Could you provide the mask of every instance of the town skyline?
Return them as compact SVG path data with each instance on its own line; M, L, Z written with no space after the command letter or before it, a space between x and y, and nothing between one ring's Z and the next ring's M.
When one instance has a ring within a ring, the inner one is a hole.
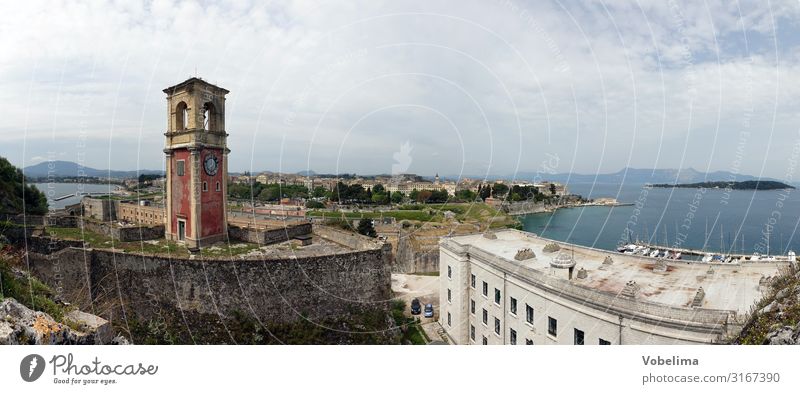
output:
M261 174L272 174L331 178L338 177L346 177L387 178L401 176L415 176L432 181L437 175L443 180L468 179L472 181L518 180L523 181L533 180L565 182L569 181L582 183L591 182L614 182L645 183L707 181L730 181L755 179L781 181L797 184L794 180L768 177L759 177L752 174L735 173L728 171L711 171L705 172L692 168L677 169L667 168L662 169L632 168L628 167L612 172L591 174L574 172L566 173L549 172L545 170L537 171L521 171L516 174L447 174L436 171L429 173L417 173L405 172L396 174L386 173L360 173L354 172L332 173L312 170L284 171L265 169L251 170L231 169L231 175L249 174L255 176ZM47 178L49 172L55 178L75 177L79 167L79 163L64 161L43 162L22 168L27 176L33 179ZM107 177L110 171L112 178L133 178L142 174L164 174L163 170L154 168L130 169L101 169L85 166L80 166L86 178ZM57 169L52 172L51 167Z

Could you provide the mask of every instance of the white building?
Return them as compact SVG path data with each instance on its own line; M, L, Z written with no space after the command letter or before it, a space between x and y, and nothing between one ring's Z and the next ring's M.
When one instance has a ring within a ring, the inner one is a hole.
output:
M768 278L775 275L785 262L722 264L667 260L628 255L560 243L560 251L547 253L542 249L553 241L515 230L445 238L440 243L440 276L441 324L454 344L683 344L714 343L740 331L744 315L761 296Z

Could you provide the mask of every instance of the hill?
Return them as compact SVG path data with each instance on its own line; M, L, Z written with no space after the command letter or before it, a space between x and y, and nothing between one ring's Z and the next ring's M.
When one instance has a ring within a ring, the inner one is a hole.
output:
M34 186L25 184L25 178L20 170L11 164L7 159L0 157L0 214L18 214L22 213L38 215L42 215L46 213L48 208L45 195Z
M78 163L67 161L54 161L50 162L46 161L30 166L24 167L24 173L27 178L42 178L50 176L55 177L77 177L81 176L90 177L102 177L123 178L135 178L142 174L149 174L164 175L164 170L149 170L145 169L137 171L123 170L105 170L88 167L81 167Z

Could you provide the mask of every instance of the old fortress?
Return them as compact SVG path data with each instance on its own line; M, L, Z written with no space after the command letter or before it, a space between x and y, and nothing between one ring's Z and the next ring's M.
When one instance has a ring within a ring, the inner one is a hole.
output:
M141 321L157 320L177 325L179 341L190 341L189 327L209 327L205 337L210 342L227 342L209 321L240 324L243 316L275 327L312 321L324 327L350 322L344 336L395 333L391 322L375 327L352 323L362 318L374 322L373 312L386 317L393 299L392 274L438 273L436 316L443 329L441 339L454 344L718 344L740 332L751 307L765 294L771 280L795 261L704 263L625 254L557 242L508 227L513 223L497 221L502 214L489 208L471 219L467 211L441 214L425 208L415 213L429 220L410 220L395 216L383 216L387 211L370 212L379 236L367 236L342 228L341 224L355 226L363 213L341 201L327 211L348 219L336 227L321 218L308 216L306 206L287 197L271 204L234 202L228 200L228 188L240 184L301 185L310 191L320 187L329 192L346 184L404 194L426 190L445 191L450 197L462 190L481 191L481 182L428 180L413 175L328 177L266 173L230 175L225 114L226 90L195 77L165 89L168 119L165 140L166 177L154 186L165 190L161 199L86 198L58 214L41 219L45 231L28 234L31 272L80 308L94 308L104 317L117 323L120 316ZM555 183L508 182L508 186L525 187L558 199L567 195L565 186ZM68 234L70 228L97 234L91 241L59 238L48 226ZM496 201L489 195L484 206L492 206ZM441 215L439 223L429 219ZM230 334L234 342L243 338Z

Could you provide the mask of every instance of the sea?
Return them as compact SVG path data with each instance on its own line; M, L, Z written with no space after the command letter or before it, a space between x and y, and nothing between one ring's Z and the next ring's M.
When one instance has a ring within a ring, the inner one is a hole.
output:
M607 250L615 250L617 246L633 241L713 252L750 254L755 253L777 255L786 254L789 250L800 251L800 235L797 228L800 223L800 190L742 190L671 188L655 188L642 184L627 184L575 183L567 185L569 192L588 198L610 197L633 205L610 207L582 207L559 209L552 213L531 214L521 217L524 230L552 239Z
M33 183L37 188L44 193L48 201L48 205L50 209L60 209L79 202L81 198L75 194L79 192L92 193L109 193L120 187L115 184L98 184L76 183ZM55 199L66 195L71 195L69 198L56 201Z

